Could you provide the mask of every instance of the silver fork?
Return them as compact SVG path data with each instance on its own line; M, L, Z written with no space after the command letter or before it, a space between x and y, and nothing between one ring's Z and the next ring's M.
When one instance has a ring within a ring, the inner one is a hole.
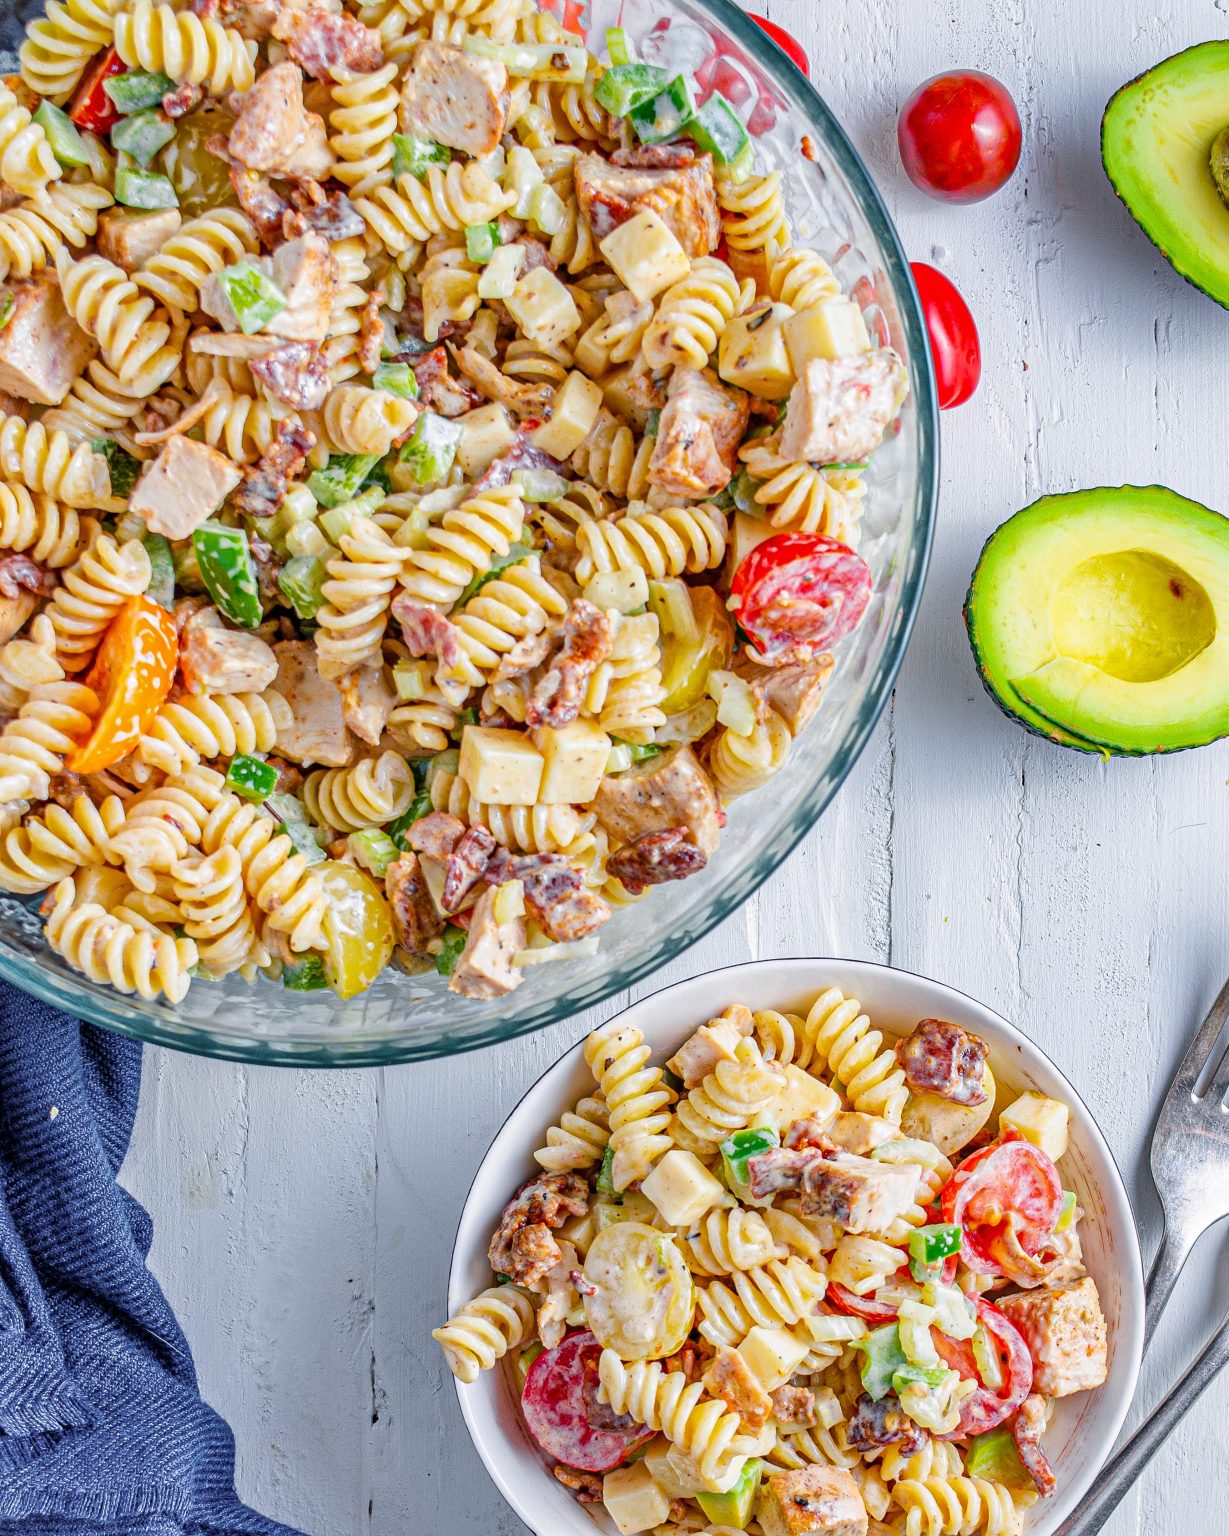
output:
M1165 1234L1148 1278L1144 1347L1151 1343L1158 1320L1197 1238L1229 1213L1229 1037L1229 984L1227 980L1184 1059L1162 1105L1151 1147L1151 1169L1165 1214ZM1080 1509L1055 1532L1055 1536L1090 1536L1099 1531L1170 1433L1229 1360L1229 1312L1205 1350L1167 1396L1103 1470Z

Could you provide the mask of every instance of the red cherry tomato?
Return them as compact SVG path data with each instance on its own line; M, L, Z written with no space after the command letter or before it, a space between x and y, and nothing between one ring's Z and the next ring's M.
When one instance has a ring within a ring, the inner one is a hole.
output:
M966 303L956 288L944 274L927 264L914 261L911 266L926 323L935 370L939 408L945 410L961 405L970 398L977 388L981 374L980 345L975 321Z
M738 622L768 665L784 665L808 661L852 631L862 617L871 596L873 578L865 561L847 546L827 536L797 532L774 535L756 546L737 569L731 585L731 600Z
M913 183L931 196L948 201L971 202L989 197L1009 180L1019 160L1022 140L1020 120L1010 93L993 77L975 70L937 75L917 89L904 106L898 120L898 144L904 168Z
M557 1347L538 1356L529 1368L520 1403L529 1432L546 1454L565 1465L583 1471L603 1473L620 1464L628 1454L652 1438L654 1433L614 1414L598 1397L598 1363L602 1349L589 1331L571 1334Z
M810 79L810 66L807 54L795 37L779 25L759 15L751 14L751 19L783 50L806 77Z
M119 120L120 114L103 87L103 80L126 71L128 67L119 56L113 46L99 55L88 69L75 95L68 114L76 125L103 135Z
M150 725L168 696L175 677L179 641L173 620L168 611L141 595L127 599L109 626L85 683L96 692L102 704L89 737L65 759L71 773L94 773L111 766L132 750Z
M841 1313L863 1319L874 1327L897 1321L899 1315L898 1308L869 1297L859 1296L838 1283L829 1281L825 1294L826 1300Z
M963 1403L958 1427L947 1439L963 1438L984 1433L996 1427L1013 1414L1033 1389L1033 1363L1025 1341L1013 1324L996 1308L982 1298L972 1298L977 1309L978 1319L988 1336L988 1341L998 1345L1003 1372L1003 1386L998 1393L983 1385L968 1341L954 1341L933 1327L931 1331L938 1353L945 1363L965 1379L977 1382L977 1390Z
M963 1161L940 1193L943 1221L962 1226L964 1234L962 1253L967 1267L974 1272L999 1276L1009 1272L1010 1259L1004 1243L1010 1230L1026 1255L1036 1254L1052 1235L1063 1205L1062 1183L1052 1160L1039 1148L1021 1139L994 1143Z

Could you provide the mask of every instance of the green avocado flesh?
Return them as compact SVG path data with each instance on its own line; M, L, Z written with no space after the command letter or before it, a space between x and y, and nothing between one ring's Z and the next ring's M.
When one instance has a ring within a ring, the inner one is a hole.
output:
M1180 274L1222 305L1229 306L1229 210L1215 180L1210 157L1219 135L1229 124L1229 41L1212 41L1193 47L1162 62L1120 89L1109 102L1102 121L1102 161L1111 183L1139 225Z
M1165 488L1123 486L1046 497L1017 513L992 535L983 550L966 599L965 617L978 667L987 689L1005 711L1037 733L1069 747L1115 754L1146 754L1200 746L1229 734L1229 519Z

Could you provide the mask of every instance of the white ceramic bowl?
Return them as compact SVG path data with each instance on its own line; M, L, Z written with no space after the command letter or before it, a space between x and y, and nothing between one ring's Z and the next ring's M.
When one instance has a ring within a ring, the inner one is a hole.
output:
M1098 1286L1109 1327L1109 1378L1103 1389L1059 1402L1045 1445L1058 1477L1058 1493L1032 1510L1026 1536L1048 1536L1077 1508L1117 1438L1134 1392L1142 1354L1144 1295L1139 1244L1125 1188L1109 1149L1092 1116L1068 1081L1037 1047L997 1013L941 983L870 963L824 959L753 961L683 981L641 1001L619 1016L642 1031L658 1062L668 1058L692 1029L734 1001L758 1008L795 1009L830 984L857 998L878 1028L904 1035L923 1017L943 1017L976 1033L987 1043L994 1073L1005 1089L1035 1089L1070 1105L1071 1149L1063 1162L1064 1182L1072 1182L1085 1215L1080 1227L1086 1263ZM479 1167L460 1219L449 1282L450 1313L492 1282L485 1250L503 1207L518 1184L536 1168L531 1156L561 1112L592 1087L579 1042L538 1080L511 1112ZM554 1478L524 1429L510 1373L498 1367L468 1387L457 1383L462 1412L478 1453L506 1500L538 1536L593 1536L593 1518Z

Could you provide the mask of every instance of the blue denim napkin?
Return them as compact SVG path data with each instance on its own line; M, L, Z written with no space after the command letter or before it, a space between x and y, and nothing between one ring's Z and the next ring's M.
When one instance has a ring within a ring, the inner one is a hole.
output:
M152 1239L151 1217L115 1180L131 1135L139 1095L141 1045L85 1025L0 982L0 1532L20 1529L24 1536L178 1536L190 1533L247 1533L251 1536L295 1536L290 1530L241 1505L234 1488L234 1440L226 1423L201 1400L188 1342L146 1263Z

